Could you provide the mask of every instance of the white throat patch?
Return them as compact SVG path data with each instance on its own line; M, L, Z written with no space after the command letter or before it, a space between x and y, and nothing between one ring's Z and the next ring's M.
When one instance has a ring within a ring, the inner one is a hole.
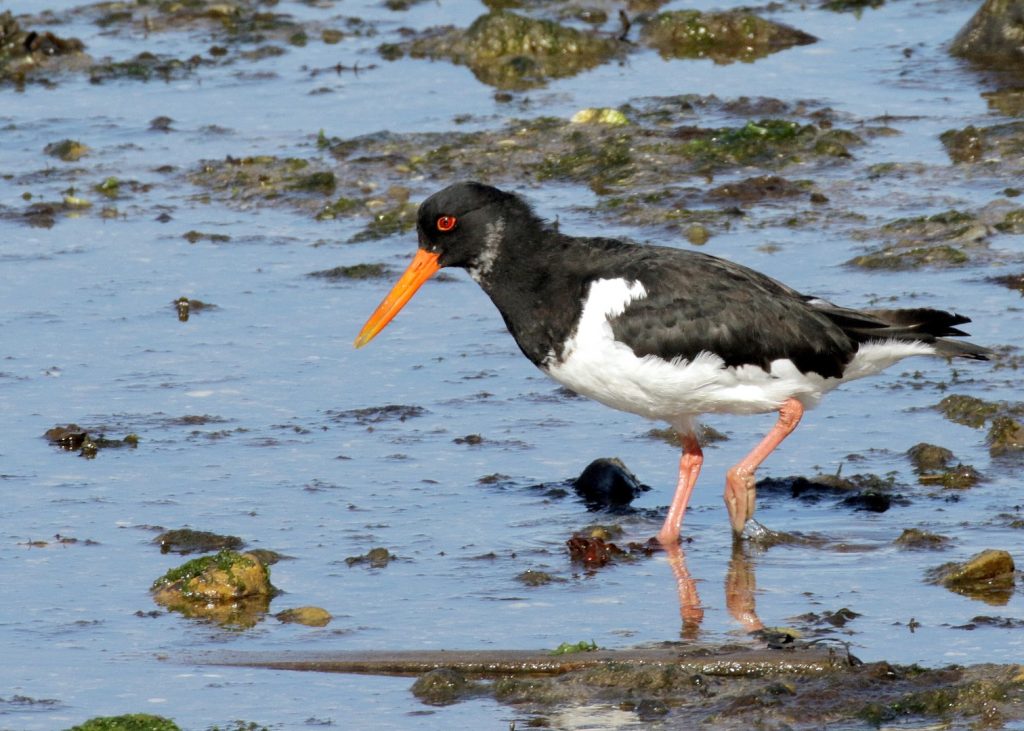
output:
M480 254L477 259L476 266L468 269L468 273L478 284L490 273L498 254L503 239L505 224L504 218L500 218L486 224L484 238L484 245Z

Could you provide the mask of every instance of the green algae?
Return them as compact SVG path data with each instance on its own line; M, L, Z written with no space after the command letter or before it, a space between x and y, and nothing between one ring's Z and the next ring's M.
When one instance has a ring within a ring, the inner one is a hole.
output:
M93 718L81 724L71 727L66 731L180 731L180 727L169 719L159 716L148 714L124 714L126 715Z
M553 655L561 655L578 653L583 652L591 652L600 649L592 639L591 641L581 641L574 643L564 642L550 652Z
M817 39L811 35L785 25L766 20L752 13L738 10L719 12L702 12L695 10L678 10L659 13L645 23L641 32L641 39L648 45L656 49L663 57L688 59L707 58L721 64L737 61L751 62L775 52L794 46L814 43Z

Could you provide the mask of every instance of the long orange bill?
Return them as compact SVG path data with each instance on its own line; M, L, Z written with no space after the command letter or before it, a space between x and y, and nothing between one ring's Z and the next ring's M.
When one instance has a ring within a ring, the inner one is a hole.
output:
M437 253L432 253L420 248L404 273L367 321L354 342L355 348L360 348L374 338L397 314L412 297L424 282L440 269Z

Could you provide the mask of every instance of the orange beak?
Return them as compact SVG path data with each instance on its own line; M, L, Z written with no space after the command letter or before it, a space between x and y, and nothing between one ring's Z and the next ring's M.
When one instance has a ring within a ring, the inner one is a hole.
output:
M432 253L420 248L404 273L367 321L354 342L355 348L360 348L374 338L397 314L412 297L422 284L440 269L437 253Z

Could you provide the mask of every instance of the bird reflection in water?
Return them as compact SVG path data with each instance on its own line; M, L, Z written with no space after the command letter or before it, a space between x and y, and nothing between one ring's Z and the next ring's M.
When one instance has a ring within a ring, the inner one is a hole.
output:
M764 627L756 612L755 600L756 582L753 563L748 556L747 542L735 541L724 584L726 606L731 616L748 632L754 632ZM699 596L696 583L687 566L684 552L679 543L665 546L668 562L677 583L682 623L681 637L688 640L697 639L704 616L704 609Z

